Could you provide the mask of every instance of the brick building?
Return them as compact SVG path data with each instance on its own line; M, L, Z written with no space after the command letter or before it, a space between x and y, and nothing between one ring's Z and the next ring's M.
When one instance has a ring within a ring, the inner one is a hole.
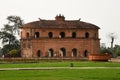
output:
M21 41L20 39L21 47L21 51L22 57L29 57L27 58L36 57L79 57L87 57L89 53L90 54L99 54L100 52L100 46L99 31L99 27L95 25L85 22L78 20L65 20L65 17L61 15L57 15L55 18L55 20L47 20L39 19L39 21L36 21L25 24L21 27Z

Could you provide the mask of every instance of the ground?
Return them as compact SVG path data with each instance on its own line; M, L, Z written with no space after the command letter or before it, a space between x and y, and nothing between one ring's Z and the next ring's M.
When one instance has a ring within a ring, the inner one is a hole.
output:
M99 62L83 61L64 61L58 62L54 61L50 62L46 62L42 61L43 62L35 63L12 63L0 64L0 80L120 80L120 63L112 62ZM73 65L73 67L71 67L71 62Z

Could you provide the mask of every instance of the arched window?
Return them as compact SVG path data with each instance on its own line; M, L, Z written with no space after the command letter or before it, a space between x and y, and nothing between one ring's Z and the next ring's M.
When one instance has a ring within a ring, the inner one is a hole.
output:
M87 31L85 34L85 38L89 38L89 33Z
M27 31L26 36L26 38L29 38L29 33Z
M72 55L73 57L77 57L77 50L78 49L74 48L72 50Z
M48 52L49 57L53 57L54 55L54 50L53 49L49 49Z
M76 38L76 32L73 32L72 34L72 38Z
M61 32L59 36L59 38L65 38L65 33L63 32Z
M41 55L41 51L39 49L37 52L37 57L40 57Z
M35 38L39 38L39 32L35 32Z
M86 49L84 52L84 57L88 57L88 51Z
M49 38L52 38L53 37L53 33L51 32L48 33Z
M64 48L60 48L60 56L65 57L66 57L66 49Z

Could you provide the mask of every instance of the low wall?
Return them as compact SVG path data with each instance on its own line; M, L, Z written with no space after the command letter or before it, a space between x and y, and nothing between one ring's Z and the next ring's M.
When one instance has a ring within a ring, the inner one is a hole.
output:
M0 58L0 63L5 63L9 62L7 63L11 62L9 63L14 62L12 63L17 62L22 62L25 63L23 62L28 63L32 63L36 62L47 61L45 62L50 61L88 61L88 58L82 58L78 57L76 58Z
M109 54L89 54L88 59L91 61L109 61L107 60L111 59L111 55Z

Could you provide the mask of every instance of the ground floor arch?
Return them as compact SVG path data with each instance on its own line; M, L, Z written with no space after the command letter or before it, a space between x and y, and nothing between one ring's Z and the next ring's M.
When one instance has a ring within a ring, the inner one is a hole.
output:
M65 57L66 57L66 49L64 48L60 48L60 56Z
M78 49L74 48L72 50L72 57L77 57L77 50Z
M37 57L41 57L41 51L39 49L37 52Z
M88 57L88 51L86 49L84 52L84 57Z
M83 50L83 51L77 48L67 49L64 47L59 48L55 49L57 48L48 48L48 50L47 51L41 50L37 50L36 53L36 57L54 57L52 58L57 57L55 58L60 57L74 57L78 58L79 57L83 57L87 58L89 54L88 50L87 49ZM42 52L42 53L41 54L41 52Z
M53 57L54 55L54 50L52 48L48 50L48 55L49 57Z

